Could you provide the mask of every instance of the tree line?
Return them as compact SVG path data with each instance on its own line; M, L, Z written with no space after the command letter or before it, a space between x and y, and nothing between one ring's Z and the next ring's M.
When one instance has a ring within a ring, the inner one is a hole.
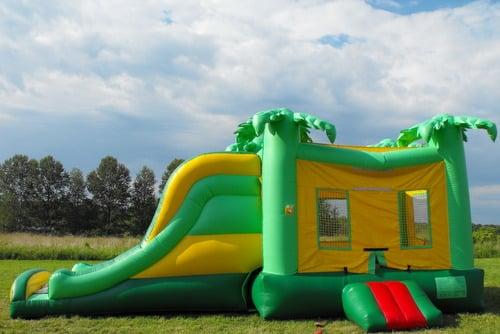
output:
M157 191L155 175L151 168L144 165L133 179L128 168L111 155L103 158L97 168L86 175L78 167L67 171L62 164L51 156L47 156L39 160L32 159L25 155L17 154L0 164L0 230L7 232L22 232L62 234L109 235L139 235L145 232L153 216L161 192L173 171L182 163L183 159L174 159L166 167Z

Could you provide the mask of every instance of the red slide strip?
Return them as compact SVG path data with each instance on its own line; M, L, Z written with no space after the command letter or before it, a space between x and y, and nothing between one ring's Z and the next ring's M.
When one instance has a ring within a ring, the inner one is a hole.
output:
M386 320L388 330L410 329L406 325L406 320L400 310L398 305L395 300L390 291L387 287L384 282L367 282L368 286L369 286L380 309Z
M407 328L423 328L427 327L427 322L424 316L418 307L413 298L406 285L398 281L391 281L389 282L385 282L385 284L392 294L395 300L398 305L401 312L406 320Z

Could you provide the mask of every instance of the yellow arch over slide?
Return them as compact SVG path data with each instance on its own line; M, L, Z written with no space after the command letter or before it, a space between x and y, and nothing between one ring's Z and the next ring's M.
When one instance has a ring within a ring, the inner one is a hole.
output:
M201 155L189 161L180 167L166 187L166 192L162 197L156 219L152 228L146 238L147 242L153 240L166 226L180 207L188 192L194 183L208 176L217 175L239 175L260 176L261 170L259 157L254 154L239 154L213 153Z

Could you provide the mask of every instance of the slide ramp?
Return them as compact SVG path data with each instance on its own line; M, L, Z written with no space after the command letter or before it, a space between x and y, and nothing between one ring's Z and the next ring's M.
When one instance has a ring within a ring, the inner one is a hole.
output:
M442 312L434 306L428 297L418 285L415 281L403 281L368 282L348 284L344 288L342 294L342 304L347 318L354 322L368 332L383 331L409 330L421 328L433 327L441 325L442 319Z

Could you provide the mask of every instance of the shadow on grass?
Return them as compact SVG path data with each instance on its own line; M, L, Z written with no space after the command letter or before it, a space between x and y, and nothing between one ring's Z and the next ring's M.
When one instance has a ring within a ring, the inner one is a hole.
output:
M459 327L459 316L456 314L443 314L443 322L441 328L455 328Z
M485 308L485 312L489 312L494 314L496 315L500 315L500 287L485 287L484 290Z
M200 318L218 316L237 319L238 318L248 317L249 318L257 314L254 312L217 312L203 311L197 312L195 311L189 312L165 310L166 311L153 310L155 311L112 312L89 314L82 314L74 313L62 314L48 315L40 317L35 317L26 319L22 318L18 318L21 320L35 321L43 319L60 318L64 318L69 319L74 318L99 320L113 318L117 319L124 318L151 317L158 317L166 320L175 318L196 319Z
M500 315L500 287L484 287L484 296L485 308L483 312L478 312L478 314L485 313L490 313L496 315ZM443 328L455 328L459 327L460 318L462 314L443 314Z
M338 317L324 318L320 317L314 318L296 318L275 320L277 319L266 320L262 319L256 311L246 312L204 312L160 311L155 311L151 312L115 313L88 315L60 315L52 317L45 317L37 320L45 319L58 318L62 319L107 321L111 319L127 320L131 320L144 317L150 318L155 316L156 320L177 321L189 323L200 320L207 326L207 321L210 323L222 321L221 324L230 325L245 323L248 326L253 326L257 329L261 327L266 328L269 326L279 328L283 326L307 326L312 332L319 327L336 326L340 324L344 326L352 324L344 317Z
M76 317L92 319L102 319L111 317L118 318L143 317L156 316L167 320L168 319L176 318L195 319L207 317L222 317L229 319L239 320L243 318L247 318L249 319L253 318L259 321L264 319L260 317L257 311L241 312L232 312L202 311L198 312L194 311L190 312L180 311L167 311L155 311L133 312L129 313L125 312L88 315L69 314L67 315L57 315L54 317L65 317L67 318ZM331 317L327 318L319 317L315 318L307 317L302 318L274 319L267 319L266 322L278 322L287 321L320 323L324 325L332 323L332 322L346 320L347 318L340 316L336 317Z

